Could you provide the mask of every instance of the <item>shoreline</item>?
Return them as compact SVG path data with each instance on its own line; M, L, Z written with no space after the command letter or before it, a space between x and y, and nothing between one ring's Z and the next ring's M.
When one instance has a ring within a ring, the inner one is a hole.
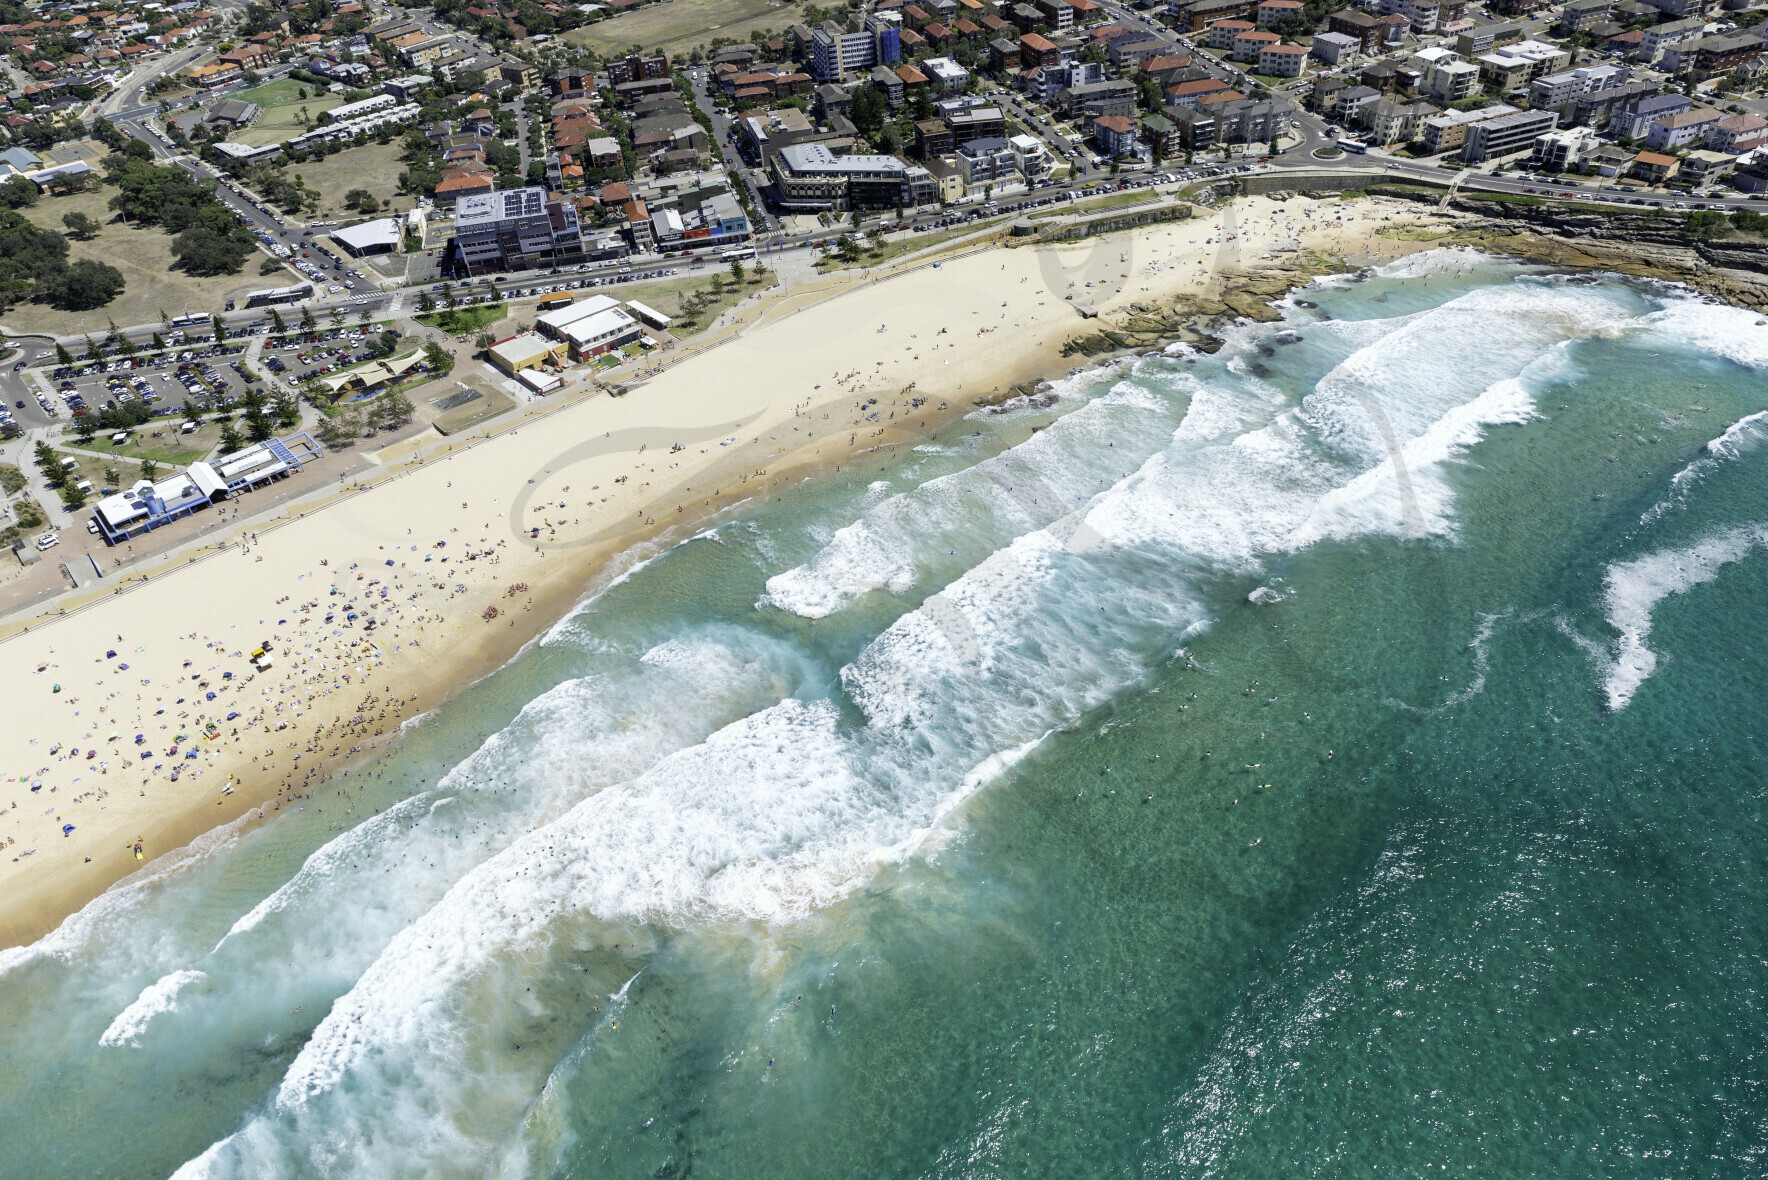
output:
M419 460L386 458L383 479L282 520L243 524L224 549L50 619L0 643L0 665L17 672L20 729L0 739L6 791L0 794L0 863L9 903L0 917L0 947L32 942L108 889L180 860L176 854L225 825L239 832L397 740L404 726L494 673L617 577L755 500L938 433L983 405L1065 376L1081 362L1062 347L1141 302L1219 301L1231 277L1286 271L1285 291L1313 275L1271 252L1290 230L1309 253L1339 262L1346 233L1381 261L1438 245L1377 236L1395 217L1441 224L1403 202L1250 198L1201 216L1074 240L967 251L935 268L849 284L740 332L614 394L593 394ZM334 596L367 596L382 578L387 595L362 606L387 617L365 649L361 631L315 623ZM172 781L162 750L175 728L189 734L177 757L197 764ZM166 701L193 674L222 702ZM269 672L249 671L245 653L266 637L274 648ZM195 733L207 711L234 713L211 744ZM126 693L159 685L156 715L144 699L128 722ZM95 754L76 761L47 752L55 736ZM1067 296L1081 291L1102 319L1082 319ZM136 733L152 734L146 759L131 761ZM1122 348L1097 365L1149 350ZM67 681L65 693L49 693L48 677ZM598 495L576 504L586 481Z

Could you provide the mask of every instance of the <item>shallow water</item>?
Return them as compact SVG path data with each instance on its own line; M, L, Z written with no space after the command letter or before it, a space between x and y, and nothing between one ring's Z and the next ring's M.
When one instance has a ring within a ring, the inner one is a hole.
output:
M292 813L99 900L34 949L0 959L0 1174L23 1176L853 1176L1411 1174L1755 1175L1761 1169L1765 935L1761 786L1768 573L1766 330L1749 314L1628 280L1583 281L1442 250L1302 292L1282 323L1242 328L1219 354L1151 357L1062 383L1058 402L979 412L921 447L787 492L650 563L564 620L542 643L429 719L368 773L337 779Z

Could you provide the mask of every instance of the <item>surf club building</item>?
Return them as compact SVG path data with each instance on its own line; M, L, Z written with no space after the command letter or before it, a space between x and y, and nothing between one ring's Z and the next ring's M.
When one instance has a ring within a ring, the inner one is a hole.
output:
M306 433L283 438L273 438L215 460L195 463L181 473L156 481L143 479L127 490L104 499L96 506L93 518L105 543L114 546L248 491L293 474L321 455L320 448Z

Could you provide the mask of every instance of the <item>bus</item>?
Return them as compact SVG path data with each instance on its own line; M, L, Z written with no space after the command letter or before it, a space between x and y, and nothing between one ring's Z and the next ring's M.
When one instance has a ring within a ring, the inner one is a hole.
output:
M1364 141L1359 139L1347 137L1341 137L1336 140L1336 145L1344 151L1356 154L1366 154L1369 145Z
M544 312L568 305L573 302L573 296L568 293L560 293L542 297L536 304L537 312Z
M719 257L725 261L740 259L752 259L756 257L756 250L751 246L728 249L721 251Z

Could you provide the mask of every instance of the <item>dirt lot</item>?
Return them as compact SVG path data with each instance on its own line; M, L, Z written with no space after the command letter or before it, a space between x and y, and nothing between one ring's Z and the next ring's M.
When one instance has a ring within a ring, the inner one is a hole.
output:
M282 142L312 127L320 113L342 104L342 96L322 92L312 93L318 88L289 79L283 79L234 96L244 101L258 103L261 108L258 118L251 126L229 137L235 141L257 146ZM303 99L298 96L304 87L309 91L310 97ZM305 123L300 119L303 108L309 117Z
M661 50L667 54L683 53L718 36L741 42L765 27L779 34L802 19L802 4L765 0L667 0L606 20L600 21L562 35L562 39L592 48L602 54L622 53L635 43L649 50Z
M125 326L158 322L162 310L175 317L187 311L199 314L223 309L226 301L272 282L256 275L261 254L250 257L239 275L199 278L172 270L171 236L154 226L140 227L119 221L105 206L112 191L102 190L47 198L20 212L38 226L65 233L62 217L69 212L82 212L104 224L100 234L88 242L70 242L69 261L93 257L117 268L126 279L125 291L109 305L91 312L63 312L38 303L20 303L5 315L8 329L17 332L45 331L60 334L92 333L97 338L107 330L107 320Z
M413 197L403 195L395 196L399 174L406 167L400 161L401 145L396 141L387 145L371 144L338 152L317 163L303 163L286 169L290 178L299 174L310 189L316 189L323 195L320 211L313 219L351 222L362 216L344 208L343 201L346 193L357 188L366 189L384 205L378 216L410 210L414 205Z

